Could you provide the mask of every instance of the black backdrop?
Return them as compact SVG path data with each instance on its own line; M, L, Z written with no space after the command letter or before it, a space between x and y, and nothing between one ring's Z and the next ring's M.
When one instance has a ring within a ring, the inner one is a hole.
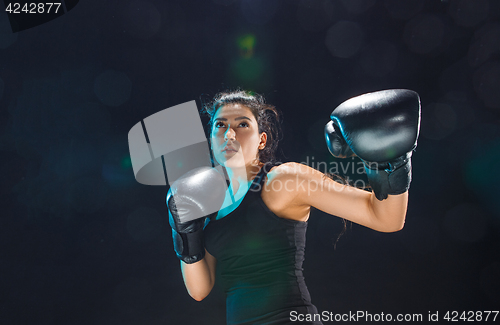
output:
M500 286L498 170L500 151L499 115L500 111L500 2L493 0L420 1L374 0L242 0L180 1L143 0L109 1L83 0L71 11L52 22L13 34L5 14L0 14L0 156L1 175L0 260L0 321L4 324L223 324L225 320L224 298L218 286L202 303L192 300L185 290L172 246L164 200L166 188L140 185L134 179L128 152L127 133L134 124L157 111L194 99L200 104L226 88L243 87L263 94L284 113L284 139L281 145L282 161L332 162L324 143L323 128L333 108L346 99L362 93L389 88L409 88L421 94L422 124L419 145L413 160L413 180L405 229L397 233L382 234L354 224L340 239L335 250L333 244L343 226L340 219L313 210L309 223L305 275L312 297L320 312L421 313L438 312L442 322L445 311L499 310Z

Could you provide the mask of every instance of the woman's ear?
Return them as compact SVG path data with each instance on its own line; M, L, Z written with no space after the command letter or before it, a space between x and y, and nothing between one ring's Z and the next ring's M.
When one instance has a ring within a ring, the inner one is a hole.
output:
M267 141L267 134L266 132L262 132L260 135L260 137L259 150L263 150L265 148Z

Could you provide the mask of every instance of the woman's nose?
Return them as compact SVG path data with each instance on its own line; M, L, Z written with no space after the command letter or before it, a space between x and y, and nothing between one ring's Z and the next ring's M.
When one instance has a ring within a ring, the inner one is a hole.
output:
M228 140L233 140L234 142L235 138L235 132L232 128L228 127L224 135L224 139L227 141Z

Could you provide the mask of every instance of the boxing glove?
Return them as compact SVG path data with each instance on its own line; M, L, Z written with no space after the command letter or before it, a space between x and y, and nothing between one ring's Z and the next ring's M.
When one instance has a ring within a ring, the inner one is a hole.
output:
M167 194L166 202L169 213L169 223L172 228L172 232L174 247L177 257L186 263L191 264L203 259L205 253L203 231L206 217L218 211L223 203L227 185L225 179L216 169L208 167L201 167L188 172L172 184Z
M352 98L344 102L334 109L330 116L332 121L325 126L325 135L328 147L332 155L341 158L357 155L364 163L369 182L378 200L383 200L389 195L402 194L408 190L411 180L411 152L416 148L420 124L420 100L418 95L415 91L400 89L373 92Z
M334 123L331 121L326 124L324 131L328 149L333 156L339 158L348 158L354 156L354 154L345 140L336 128Z

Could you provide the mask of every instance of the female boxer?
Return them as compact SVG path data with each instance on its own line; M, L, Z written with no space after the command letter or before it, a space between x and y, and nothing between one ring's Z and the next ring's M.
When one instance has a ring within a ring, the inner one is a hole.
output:
M331 116L332 120L325 128L328 147L334 156L347 157L355 154L363 160L373 192L369 192L337 183L320 172L303 164L293 163L274 164L274 153L277 143L278 118L276 108L265 103L261 96L239 91L219 94L206 109L210 117L211 148L216 161L226 169L229 184L221 209L208 217L182 222L193 209L203 209L202 191L213 191L220 174L215 170L193 176L197 185L185 191L182 199L167 198L176 251L181 261L182 273L187 290L194 299L200 301L206 297L214 286L216 268L220 268L221 282L226 293L227 324L288 324L300 318L300 324L321 324L317 308L312 304L302 273L307 223L312 207L381 232L393 232L402 229L405 220L411 171L410 157L418 136L420 103L416 93L406 90L392 90L363 95L345 102L334 110Z

